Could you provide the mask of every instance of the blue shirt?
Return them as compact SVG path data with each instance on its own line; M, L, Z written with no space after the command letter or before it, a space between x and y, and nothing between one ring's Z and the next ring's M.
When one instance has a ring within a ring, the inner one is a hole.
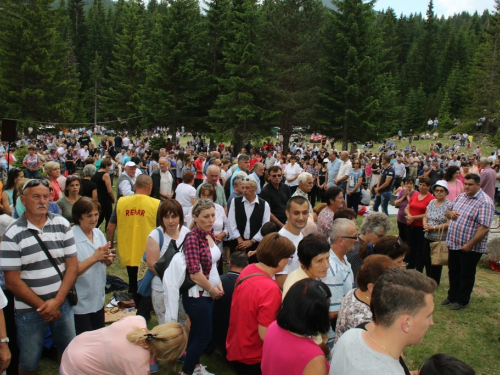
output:
M334 162L330 161L327 164L328 175L327 188L332 187L337 185L333 182L336 178L342 164L341 160L337 157Z

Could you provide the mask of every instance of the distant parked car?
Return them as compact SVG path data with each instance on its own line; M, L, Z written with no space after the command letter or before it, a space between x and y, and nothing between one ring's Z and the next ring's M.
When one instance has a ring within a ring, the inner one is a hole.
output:
M310 137L310 142L313 143L321 143L323 139L323 135L322 135L318 133L312 133Z

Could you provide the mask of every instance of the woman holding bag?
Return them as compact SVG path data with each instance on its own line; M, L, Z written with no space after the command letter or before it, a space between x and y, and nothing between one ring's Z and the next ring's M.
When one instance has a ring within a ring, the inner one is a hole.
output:
M212 200L200 200L192 207L193 224L192 231L185 241L183 247L187 272L193 281L197 284L182 294L184 308L191 321L191 326L189 334L189 343L181 375L189 375L193 374L206 375L211 374L198 362L204 350L210 343L212 335L212 312L214 300L220 298L224 294L217 268L217 263L221 256L220 250L216 243L213 227L215 220L215 207Z
M431 243L439 241L446 241L448 225L448 221L446 217L446 211L451 206L452 202L446 197L449 193L447 181L441 180L436 183L432 188L433 193L436 198L429 203L427 207L426 213L423 219L424 236L423 249L424 264L426 271L426 275L430 277L436 281L437 285L439 285L442 271L442 266L431 265Z
M184 226L184 217L182 207L179 202L172 199L167 199L161 203L158 214L161 219L160 226L152 231L148 237L146 247L146 261L149 269L154 275L151 284L151 294L153 306L159 324L165 323L165 302L162 281L155 270L154 266L165 253L170 245L171 241L175 241L176 248L179 248L183 242L186 235L190 230ZM163 241L160 240L160 236L163 236ZM160 249L160 242L162 245Z

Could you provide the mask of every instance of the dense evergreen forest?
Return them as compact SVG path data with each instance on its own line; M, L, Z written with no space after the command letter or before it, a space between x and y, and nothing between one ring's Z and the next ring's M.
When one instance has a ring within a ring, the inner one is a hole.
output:
M492 0L493 14L461 13L448 18L437 18L431 0L426 15L399 16L391 9L381 12L373 11L373 3L360 0L332 0L335 10L328 8L319 0L210 0L201 4L196 0L151 0L146 4L140 0L120 0L112 5L96 0L63 0L55 8L52 0L3 0L0 4L0 117L19 118L23 127L49 121L62 124L113 121L109 127L135 129L164 126L202 132L238 142L252 134L268 134L271 128L280 127L286 142L294 127L305 127L346 141L365 141L396 132L423 129L429 117L439 117L440 130L452 129L455 116L471 129L479 116L496 117L500 106L500 0Z

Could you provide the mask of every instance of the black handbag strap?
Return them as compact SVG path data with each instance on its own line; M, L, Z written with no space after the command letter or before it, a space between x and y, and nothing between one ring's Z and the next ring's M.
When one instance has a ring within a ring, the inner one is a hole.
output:
M35 229L30 229L30 231L36 239L39 244L52 265L56 270L58 274L61 279L61 281L63 280L63 276L54 259L51 255L43 241L42 241L38 235L38 234Z

